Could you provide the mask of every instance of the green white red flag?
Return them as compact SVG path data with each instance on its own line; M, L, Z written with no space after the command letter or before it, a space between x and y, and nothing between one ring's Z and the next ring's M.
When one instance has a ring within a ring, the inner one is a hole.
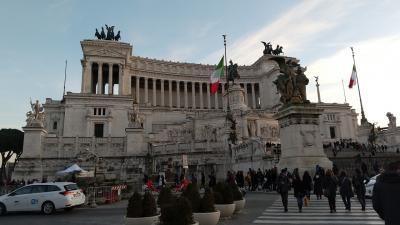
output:
M357 74L355 65L353 65L353 68L351 76L349 83L349 88L352 88L355 84L356 86L357 80Z
M224 73L224 56L222 56L222 57L216 68L211 75L211 94L215 94L218 91L220 80Z

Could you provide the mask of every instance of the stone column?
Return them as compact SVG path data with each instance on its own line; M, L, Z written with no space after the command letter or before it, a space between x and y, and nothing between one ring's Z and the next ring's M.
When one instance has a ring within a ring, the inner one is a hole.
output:
M188 108L188 100L187 85L187 81L184 81L184 95L185 103L184 101L185 105L185 108Z
M91 84L92 86L92 62L82 60L81 62L82 66L82 79L81 92L84 93L91 93L92 91Z
M202 89L203 83L201 82L199 82L199 86L200 100L200 109L203 109L204 105L203 104L203 93Z
M223 108L228 106L226 105L228 104L226 104L224 96L225 92L225 87L224 83L221 83L222 91L222 104Z
M138 104L140 101L140 77L138 76L136 76L136 100Z
M122 91L124 87L122 86L124 85L123 78L123 65L119 64L119 69L118 73L119 71L118 78L118 95L122 95ZM127 84L129 87L130 90L131 88L131 81L129 81L129 85Z
M244 89L244 100L246 105L248 105L248 96L247 87L247 83L244 83L244 87L243 85Z
M92 71L93 62L89 62L86 64L87 68L88 83L86 85L86 93L92 93L92 89L93 81L92 83L93 78Z
M215 100L215 104L214 105L215 109L218 109L218 90L214 95Z
M195 94L195 82L192 82L192 108L195 109L196 109Z
M145 79L145 88L144 86L145 90L145 101L144 99L146 105L148 102L148 78L147 77L143 78Z
M98 76L98 91L97 91L98 93L96 94L102 94L103 92L103 70L102 72L103 64L101 63L99 63Z
M255 109L256 109L256 103L255 92L254 83L251 83L252 95L252 108Z
M157 102L156 95L156 79L153 78L152 80L153 82L153 106L156 106L157 104L156 100Z
M177 108L180 108L180 81L178 81L176 82L177 88L176 86L177 100Z
M113 68L113 64L109 64L108 79L108 94L111 95L113 94L113 72L112 74L113 70L112 72Z
M168 82L169 86L169 107L172 108L172 80L169 80L169 84Z
M208 109L211 109L211 103L210 88L210 84L208 83L206 83L207 87L207 99Z
M161 106L165 106L165 105L164 102L165 104L164 97L164 80L161 79L160 81L161 83Z

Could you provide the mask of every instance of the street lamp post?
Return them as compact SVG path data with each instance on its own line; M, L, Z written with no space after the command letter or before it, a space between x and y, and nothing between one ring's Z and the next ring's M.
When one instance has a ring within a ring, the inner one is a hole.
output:
M97 207L96 200L96 192L97 174L97 168L100 157L95 153L89 150L89 148L85 148L86 152L89 153L89 157L87 157L87 160L93 159L94 157L93 163L94 161L94 178L93 187L92 200L90 204L90 207L95 208Z
M94 169L94 179L93 196L92 201L90 205L90 207L95 208L97 207L96 200L96 191L97 175L97 171L98 157L94 154L93 154L95 157L94 164L95 162Z

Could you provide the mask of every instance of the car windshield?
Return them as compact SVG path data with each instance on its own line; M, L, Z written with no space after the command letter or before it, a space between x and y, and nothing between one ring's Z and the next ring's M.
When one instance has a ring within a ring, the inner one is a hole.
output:
M78 190L80 188L76 185L78 184L67 184L69 185L65 185L64 187L66 191Z

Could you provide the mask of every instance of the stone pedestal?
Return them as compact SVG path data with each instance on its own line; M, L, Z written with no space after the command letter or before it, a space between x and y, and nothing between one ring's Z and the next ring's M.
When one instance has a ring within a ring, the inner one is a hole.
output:
M307 169L310 173L314 173L316 164L326 169L332 168L332 162L327 157L323 150L322 142L319 124L319 117L324 109L317 108L315 104L294 104L283 108L274 116L278 120L280 127L281 155L278 167L279 169L288 168L290 172L295 168L299 168L300 176Z
M39 123L35 123L33 127L31 122L30 126L23 127L24 135L23 152L19 162L13 173L13 179L36 180L41 181L43 177L43 162L42 158L43 146L44 140L48 132Z
M127 154L128 156L137 155L145 155L147 152L147 143L144 136L144 129L142 128L126 128L125 130L126 134Z
M237 84L233 84L235 85L230 86L226 94L224 95L227 96L229 99L230 110L240 110L244 111L248 109L247 105L245 104L244 97L244 91L242 87L241 89L241 86Z
M42 144L44 139L47 134L47 132L44 128L40 126L35 126L37 127L23 127L24 134L24 138L23 149L24 149L23 153L21 157L24 158L41 158L42 156Z

